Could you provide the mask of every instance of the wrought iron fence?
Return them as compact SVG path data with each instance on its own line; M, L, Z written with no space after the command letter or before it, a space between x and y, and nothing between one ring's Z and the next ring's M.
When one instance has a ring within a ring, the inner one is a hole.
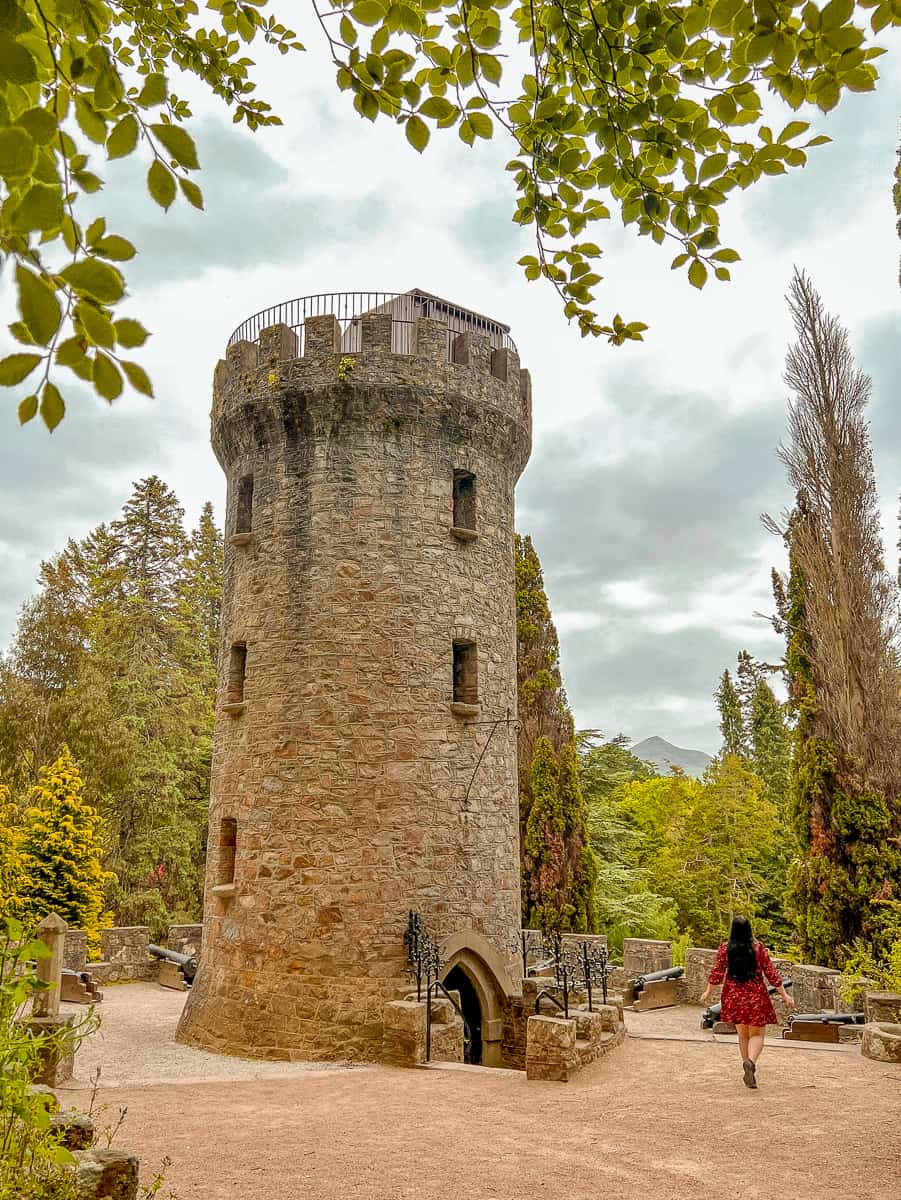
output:
M303 354L305 320L311 317L333 314L341 328L341 350L350 354L360 350L362 333L361 317L370 314L388 314L392 316L392 351L399 354L412 354L415 320L421 316L440 320L447 326L447 353L450 360L454 340L460 333L469 332L488 335L492 348L516 349L507 327L501 323L418 290L405 293L368 292L322 293L286 301L260 311L242 323L229 338L229 346L241 340L256 343L262 330L276 324L285 324L298 336L298 356Z
M463 1025L464 1049L464 1060L468 1060L468 1052L472 1039L470 1028L461 1007L439 979L441 963L439 944L430 936L420 913L411 910L408 914L408 923L404 938L404 944L407 952L408 972L417 984L417 1001L422 1001L423 982L425 984L426 1006L426 1036L425 1061L429 1062L431 1057L432 996L440 993L449 1001L460 1017Z
M606 946L589 938L579 939L577 935L565 934L557 930L534 931L522 930L518 946L512 947L521 950L524 976L553 966L553 982L562 993L562 1000L551 990L538 991L535 1001L535 1011L539 1013L541 999L548 998L568 1017L570 996L577 987L586 991L589 1011L593 1011L595 991L600 986L604 1005L607 1001L607 981L612 970ZM543 962L529 963L528 958L537 948L543 956Z

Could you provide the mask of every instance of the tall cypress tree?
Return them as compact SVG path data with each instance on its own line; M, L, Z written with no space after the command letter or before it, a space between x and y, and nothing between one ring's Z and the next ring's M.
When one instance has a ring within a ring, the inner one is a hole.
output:
M587 808L581 790L573 722L563 689L559 663L559 643L544 588L540 563L530 538L515 536L517 627L518 711L520 727L518 742L523 918L526 927L585 931L594 928L597 866L587 835Z
M722 753L743 758L747 756L747 741L744 716L740 699L728 669L723 672L715 697L720 716L720 728L723 739Z

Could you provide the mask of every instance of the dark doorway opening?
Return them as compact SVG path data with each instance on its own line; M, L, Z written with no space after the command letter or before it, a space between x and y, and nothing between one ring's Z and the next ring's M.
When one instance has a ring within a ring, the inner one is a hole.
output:
M466 1063L478 1065L482 1063L482 1012L478 994L473 984L461 967L454 966L443 981L446 990L459 992L462 1011L468 1029L469 1039L464 1046L464 1059Z

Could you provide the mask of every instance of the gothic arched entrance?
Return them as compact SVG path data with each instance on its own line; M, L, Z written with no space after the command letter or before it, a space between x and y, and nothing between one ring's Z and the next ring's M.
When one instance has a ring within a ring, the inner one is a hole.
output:
M507 999L514 994L513 982L502 958L482 934L470 929L450 936L441 946L442 967L441 980L448 991L459 991L464 1017L470 1030L470 1041L465 1061L490 1066L501 1066L504 1016Z

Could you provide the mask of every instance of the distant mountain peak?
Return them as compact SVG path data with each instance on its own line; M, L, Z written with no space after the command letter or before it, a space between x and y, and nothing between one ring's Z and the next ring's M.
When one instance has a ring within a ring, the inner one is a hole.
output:
M692 777L700 778L713 760L711 756L701 751L677 747L661 737L654 735L631 747L630 753L640 760L650 762L660 774L669 774L671 766L676 766Z

